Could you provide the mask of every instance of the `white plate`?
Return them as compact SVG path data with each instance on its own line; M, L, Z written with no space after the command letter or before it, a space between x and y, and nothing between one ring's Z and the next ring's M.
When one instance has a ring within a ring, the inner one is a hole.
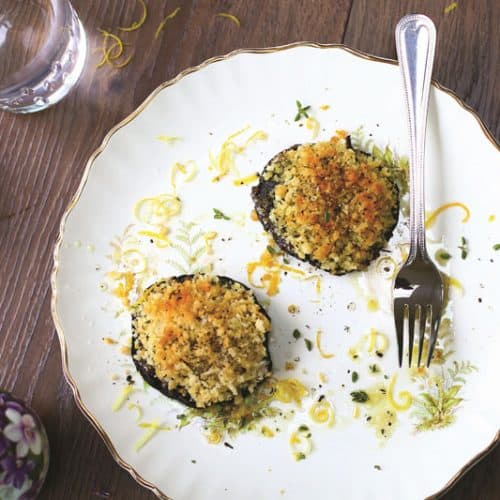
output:
M433 251L444 243L453 256L446 271L461 282L466 293L452 293L455 334L451 347L455 353L432 376L444 376L444 384L461 386L452 403L454 423L432 432L414 432L422 417L412 416L412 410L398 413L398 423L391 438L382 443L364 420L364 405L359 419L352 418L351 390L368 388L377 379L369 375L368 365L376 362L390 378L397 370L390 302L391 281L383 278L371 267L369 272L339 278L321 273L321 293L317 293L314 280L302 281L286 275L268 309L273 321L271 352L277 377L295 376L314 389L292 421L280 425L281 431L272 440L251 432L230 440L235 449L208 444L196 423L179 430L159 432L137 452L133 445L146 430L136 423L136 409L128 410L128 402L137 403L143 410L142 421L175 422L181 407L149 389L144 391L129 357L119 352L130 331L128 314L114 315L120 303L103 288L106 272L114 268L109 258L111 240L122 236L127 225L134 224L134 204L140 199L171 191L168 171L175 162L195 161L199 171L191 182L177 181L183 211L170 222L172 239L183 224L194 221L197 225L190 233L216 231L212 256L200 249L196 265L214 264L214 272L247 282L246 263L256 260L268 243L258 222L250 221L250 186L235 187L232 175L212 184L208 151L216 153L229 135L247 125L266 132L269 138L252 142L245 152L235 157L241 176L257 171L277 152L293 144L311 141L311 130L294 121L297 100L311 107L311 113L320 123L319 139L328 140L338 128L352 131L363 125L364 137L403 156L409 147L398 66L336 46L298 44L287 47L241 52L213 60L183 74L155 91L139 109L109 133L100 149L90 159L77 195L63 218L53 274L53 314L61 342L64 371L81 409L100 433L118 462L158 495L179 500L282 498L419 499L439 492L498 439L500 358L498 269L500 254L491 248L500 241L500 206L497 198L500 175L498 148L476 117L450 93L434 86L431 93L427 148L427 189L429 210L449 202L462 202L470 208L470 221L462 223L463 210L454 207L442 213L430 233ZM175 247L159 249L146 238L133 239L143 227L136 224L127 234L133 238L121 243L140 249L147 257L148 268L160 276L180 273L171 260L183 261ZM373 327L387 335L390 346L382 359L366 354L361 361L351 361L347 350ZM331 429L310 422L306 409L320 393L326 394L335 408L336 422ZM313 451L304 461L294 461L288 445L289 434L303 422L312 430ZM324 349L335 353L335 359L321 359L316 347L308 353L302 340L295 342L291 333L296 327L313 340L315 330L322 329ZM138 388L119 412L111 407L123 388L126 369L130 369ZM409 389L416 401L422 392L403 369L397 384L398 390ZM465 368L468 373L452 382L449 375L455 361L474 364L478 371ZM457 248L463 235L469 243L469 255L463 261ZM367 311L366 299L376 296L381 306L377 312ZM300 356L295 372L284 371L284 361ZM157 139L158 135L179 136L183 139L167 145ZM214 220L211 209L219 208L233 220ZM328 382L318 389L318 371L326 373ZM149 272L138 276L146 285L156 278ZM289 304L299 304L300 313L292 316L287 310ZM406 234L401 223L391 247ZM360 380L353 384L348 369L358 371ZM111 347L101 340L107 336L119 342ZM257 288L257 296L265 302L265 291Z

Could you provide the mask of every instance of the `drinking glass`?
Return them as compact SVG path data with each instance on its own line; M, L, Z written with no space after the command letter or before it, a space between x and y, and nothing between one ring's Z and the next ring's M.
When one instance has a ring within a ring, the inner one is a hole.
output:
M68 0L0 0L0 109L18 113L28 113L44 109L62 99L76 83L83 69L87 51L87 45L85 33L80 21L72 6Z

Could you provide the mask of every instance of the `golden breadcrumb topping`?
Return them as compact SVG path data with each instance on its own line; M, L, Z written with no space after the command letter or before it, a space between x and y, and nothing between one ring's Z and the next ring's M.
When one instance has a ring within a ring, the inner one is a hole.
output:
M268 216L279 237L287 241L299 258L314 261L323 269L336 273L362 269L372 260L387 241L397 220L398 202L398 192L391 170L378 159L361 152L348 148L345 141L335 137L331 141L300 145L280 153L266 168L262 176L265 181L275 181L274 204Z
M158 378L168 384L168 388L192 399L198 407L205 407L215 403L230 400L242 392L252 392L261 381L270 375L270 366L266 343L266 337L271 328L270 321L254 297L253 293L242 285L227 278L201 275L196 275L177 279L163 280L148 288L136 303L133 324L136 347L135 358L153 367Z

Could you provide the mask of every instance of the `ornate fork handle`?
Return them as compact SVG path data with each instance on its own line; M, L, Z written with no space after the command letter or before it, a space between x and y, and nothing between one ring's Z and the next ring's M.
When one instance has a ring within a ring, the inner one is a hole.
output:
M436 31L434 25L430 19L422 15L409 15L400 20L396 28L396 44L399 61L402 69L404 92L408 109L410 140L410 248L408 262L420 258L426 260L424 182L425 133L428 113L428 105L436 37Z

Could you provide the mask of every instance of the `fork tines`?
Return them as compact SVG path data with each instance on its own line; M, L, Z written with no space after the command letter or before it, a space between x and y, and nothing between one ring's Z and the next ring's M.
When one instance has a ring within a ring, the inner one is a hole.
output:
M409 367L412 367L412 361L415 345L415 334L416 324L418 321L418 352L417 367L420 367L423 354L426 346L425 343L426 332L429 331L429 339L427 345L427 355L426 366L429 366L433 354L437 339L440 320L440 311L434 315L432 304L419 304L411 305L403 299L396 299L394 302L394 309L398 348L398 354L399 366L402 367L404 347L404 337L405 325L408 332L408 351Z

